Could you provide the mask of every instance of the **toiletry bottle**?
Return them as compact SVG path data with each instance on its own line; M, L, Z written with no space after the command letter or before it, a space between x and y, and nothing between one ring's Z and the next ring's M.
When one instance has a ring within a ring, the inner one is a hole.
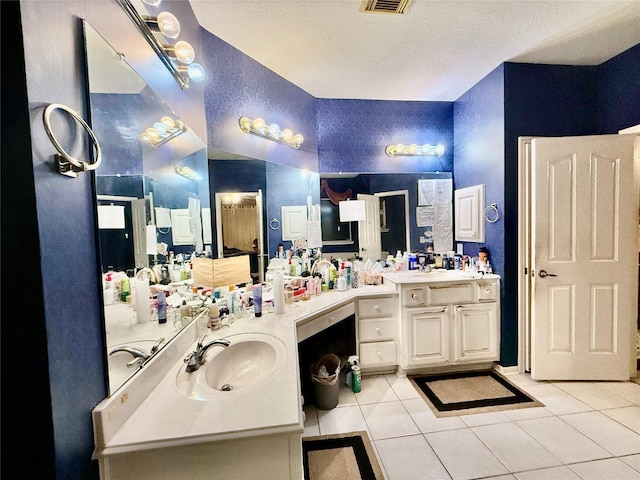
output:
M257 284L252 287L252 291L254 304L254 311L255 317L262 317L262 284Z
M167 322L166 301L166 297L165 292L157 292L157 300L158 322L159 324L163 324Z
M361 371L359 366L355 365L351 368L352 374L352 391L355 393L359 393L361 390Z

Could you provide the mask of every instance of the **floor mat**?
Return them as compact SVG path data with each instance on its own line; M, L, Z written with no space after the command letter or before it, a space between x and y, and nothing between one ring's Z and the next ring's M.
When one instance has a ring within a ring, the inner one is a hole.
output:
M410 381L418 391L437 417L442 417L491 412L512 409L544 406L543 404L520 389L494 370L484 370L433 375L412 375L408 377Z
M383 480L383 475L370 441L365 431L342 434L311 437L303 437L304 478L308 480Z

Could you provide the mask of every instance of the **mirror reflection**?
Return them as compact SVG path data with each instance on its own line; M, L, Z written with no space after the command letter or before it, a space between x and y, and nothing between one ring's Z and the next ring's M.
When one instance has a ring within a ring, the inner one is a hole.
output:
M202 253L204 249L203 227L210 226L209 186L206 145L184 122L137 74L126 62L91 26L84 23L89 82L92 128L101 140L104 162L96 173L96 185L101 267L103 275L104 312L109 373L109 389L111 394L194 317L198 302L186 284L189 277L188 259L196 252ZM166 303L174 292L185 299L173 308L171 300ZM188 303L188 309L180 309L181 303Z
M322 175L304 170L243 157L209 148L201 140L97 32L85 23L86 50L88 63L92 127L101 140L104 163L96 173L101 265L104 279L104 296L109 368L109 387L111 394L197 314L199 302L195 299L183 308L167 308L169 312L178 313L164 323L158 321L158 292L165 292L165 298L176 290L185 298L191 298L193 291L185 286L190 274L188 261L194 252L220 259L248 254L253 282L263 281L270 260L276 256L280 243L288 249L293 242L284 239L282 207L322 205L323 255L350 258L364 253L357 222L351 222L351 235L328 231L324 224L327 192L322 185L325 180L334 191L376 196L380 212L380 252L374 255L376 259L395 250L421 249L424 230L416 227L417 183L421 178L451 178L451 173L415 174ZM138 301L149 296L148 318L137 311Z

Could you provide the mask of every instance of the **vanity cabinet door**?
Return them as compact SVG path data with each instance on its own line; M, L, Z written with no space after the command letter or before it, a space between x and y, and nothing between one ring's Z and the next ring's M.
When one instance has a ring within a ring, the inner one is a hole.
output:
M455 362L468 362L490 360L498 360L499 356L499 311L497 303L485 303L472 305L458 305L454 307L455 313L454 324Z
M405 324L402 348L403 352L403 368L411 368L429 365L446 365L450 363L450 307L446 306L415 309L405 309L404 320Z

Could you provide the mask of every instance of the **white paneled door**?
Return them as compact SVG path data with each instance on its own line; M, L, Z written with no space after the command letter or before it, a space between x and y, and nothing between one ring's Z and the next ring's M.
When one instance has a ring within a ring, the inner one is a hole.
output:
M374 262L380 259L381 253L380 218L380 214L379 197L372 195L358 194L357 199L365 201L366 211L366 219L358 222L358 238L360 250L360 255L365 261L369 259Z
M634 161L634 135L607 135L591 137L537 138L532 141L532 254L533 298L531 315L532 321L532 377L537 380L629 380L631 356L631 329L637 318L638 191Z

